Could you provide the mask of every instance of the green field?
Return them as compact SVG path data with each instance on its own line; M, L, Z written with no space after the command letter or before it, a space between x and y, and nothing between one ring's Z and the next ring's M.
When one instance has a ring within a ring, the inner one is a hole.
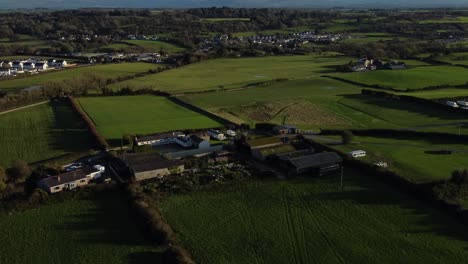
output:
M141 47L145 50L149 52L160 52L161 50L165 52L170 54L179 53L186 51L186 48L177 45L162 41L144 40L128 40L123 42L127 43Z
M114 78L134 75L138 73L147 72L148 70L156 68L156 66L152 64L142 63L123 63L121 64L109 64L85 67L74 68L39 74L33 76L16 79L0 81L0 89L10 91L18 90L20 89L42 84L49 81L60 81L77 77L83 76L87 74L93 74L107 78Z
M347 145L331 146L347 153L353 150L361 149L366 151L367 155L363 160L373 163L382 161L387 162L389 169L398 173L413 182L418 183L430 182L439 180L448 179L453 171L459 169L468 169L468 147L455 141L450 141L449 138L436 141L430 141L414 139L405 139L377 137L366 137L356 136L353 140L356 144ZM425 153L425 151L436 151L438 150L452 150L456 152L451 155L438 155Z
M67 199L62 202L43 206L23 212L10 215L0 215L0 239L2 243L0 250L0 263L20 263L24 264L53 263L147 263L151 261L155 263L161 263L160 252L148 244L130 217L125 200L118 196L118 194L107 193L92 195L97 197L85 199Z
M468 23L468 17L466 16L460 16L458 17L450 17L442 18L438 20L437 19L429 20L423 20L418 23L422 24L456 24L454 23L461 24Z
M115 84L110 87L114 88L130 86L131 87L149 87L160 90L176 93L220 89L221 86L226 89L242 87L254 83L262 82L280 78L300 78L318 76L322 74L334 72L337 65L343 64L348 62L350 58L341 56L331 57L307 56L277 56L275 57L247 58L233 59L222 59L210 60L186 66L176 69Z
M58 157L68 154L89 150L91 146L91 141L90 137L77 116L68 104L60 102L52 102L5 114L0 115L0 166L9 166L14 159L21 159L30 162L36 162Z
M80 98L79 102L85 111L95 123L99 131L108 139L116 141L120 144L120 140L124 134L147 134L177 130L210 128L222 126L219 123L205 116L187 109L174 103L167 98L154 96L122 96L118 97L94 97Z
M279 123L286 113L288 117L287 123L297 125L302 129L337 128L378 128L411 129L426 131L433 131L458 133L459 123L468 121L466 116L450 113L417 105L412 103L389 100L360 95L361 87L325 78L310 78L276 83L271 85L236 91L207 93L180 97L186 101L238 123L244 122L252 124L269 121ZM468 128L462 126L461 133L468 134Z
M466 52L464 53L452 53L450 54L437 57L434 59L436 60L452 64L457 65L464 65L468 66L468 53Z
M339 176L300 180L260 182L231 187L227 190L194 192L188 195L172 196L162 201L161 208L166 218L198 263L356 263L463 263L468 256L467 246L468 230L465 226L452 218L421 203L389 186L348 170L345 174L344 191L339 191Z
M431 67L420 67L403 70L383 70L367 72L340 74L335 74L334 76L355 82L370 85L379 85L382 87L392 88L402 90L415 90L427 87L440 86L444 86L463 85L468 83L468 69L462 67L446 66L433 66Z
M444 89L428 90L416 91L409 93L401 93L403 94L422 98L429 99L447 98L462 97L468 97L468 89L466 88L446 88Z
M215 22L232 21L237 21L250 22L250 18L204 18L200 20L202 21L211 22Z

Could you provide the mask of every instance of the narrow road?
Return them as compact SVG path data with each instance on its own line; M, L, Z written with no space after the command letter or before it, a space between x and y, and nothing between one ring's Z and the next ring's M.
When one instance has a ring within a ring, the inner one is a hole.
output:
M42 102L33 104L17 108L9 110L2 112L0 112L0 116L1 115L13 112L19 110L25 109L31 107L32 107L43 104L50 102L48 101L44 101Z

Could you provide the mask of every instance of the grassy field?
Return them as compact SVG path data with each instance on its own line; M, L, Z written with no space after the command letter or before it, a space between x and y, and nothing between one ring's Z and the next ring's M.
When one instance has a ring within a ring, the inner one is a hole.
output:
M161 50L170 54L179 53L186 51L186 48L177 45L162 41L144 40L128 40L123 42L127 43L141 47L146 51L149 52L160 52Z
M233 88L237 88L254 83L262 82L279 78L300 78L312 76L318 76L322 74L334 72L337 65L343 64L349 62L350 58L341 56L333 57L305 56L278 56L274 57L249 58L231 59L220 59L205 61L201 63L193 64L180 68L119 83L111 86L115 88L128 86L133 87L149 87L160 90L176 93L217 89L221 86L226 89Z
M215 22L232 21L237 21L250 22L250 18L204 18L200 20L202 21L211 22Z
M450 141L450 139L442 139L435 141L412 139L385 138L381 137L359 137L355 136L353 140L356 144L347 145L331 146L345 152L349 152L353 150L361 149L366 151L367 155L363 160L373 163L382 161L387 162L389 169L398 173L415 183L422 183L448 179L453 171L457 169L468 169L468 147L455 141ZM450 155L438 155L425 153L425 151L436 151L438 150L449 150L458 151Z
M468 83L468 69L460 67L446 66L434 66L432 67L420 67L403 70L384 70L368 72L341 74L335 74L334 76L348 80L368 85L381 85L379 86L403 90L415 90L427 87L438 86L462 85Z
M0 81L0 89L8 91L12 91L37 85L50 81L61 81L66 79L70 79L88 74L93 74L107 78L113 78L125 76L129 76L156 68L156 66L152 64L142 63L124 63L120 64L109 64L85 67L74 68L35 75L33 76L16 79Z
M126 96L120 97L79 98L79 103L94 122L101 133L108 139L120 142L120 140L124 134L147 134L177 130L190 129L198 129L214 127L218 127L222 125L207 117L176 104L164 97L148 96Z
M422 98L429 99L447 98L460 97L468 97L468 89L464 88L446 88L444 89L430 90L416 91L409 93L401 93L403 94Z
M297 125L301 128L306 129L333 128L379 128L412 129L427 131L434 131L458 133L459 123L468 121L466 117L405 102L400 102L360 95L361 87L329 79L319 78L300 79L291 81L281 82L266 86L235 91L207 93L180 97L184 100L222 116L235 122L244 122L252 124L269 121L279 123L284 116L288 115L287 123ZM459 131L464 134L468 134L468 128L465 126Z
M339 177L312 178L304 180L258 182L230 188L230 190L206 191L170 197L162 201L161 210L184 244L199 263L378 263L461 263L468 257L467 246L468 231L466 227L453 219L402 193L369 177L348 171L345 174L344 191L339 191Z
M125 201L116 194L105 193L88 199L68 199L62 202L39 207L31 210L11 215L0 215L0 238L2 242L0 249L0 263L20 263L24 264L49 263L146 263L162 263L159 250L148 245L130 217Z
M31 162L41 161L62 156L68 154L84 151L90 149L91 139L87 131L83 129L82 123L67 103L55 102L53 103L48 103L9 113L0 115L0 166L9 166L14 159L21 159Z
M437 57L434 59L440 61L457 65L464 65L468 66L468 53L466 52L464 53L452 53L450 54Z
M461 16L457 17L448 17L437 20L423 20L418 23L422 24L450 24L454 23L461 24L468 23L468 17L464 16Z

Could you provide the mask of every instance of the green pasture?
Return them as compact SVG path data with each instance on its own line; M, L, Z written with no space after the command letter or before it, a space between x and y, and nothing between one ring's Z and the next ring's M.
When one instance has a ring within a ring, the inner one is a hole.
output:
M85 199L68 199L10 215L0 215L0 238L2 242L0 249L0 263L19 263L26 264L49 263L107 263L111 264L120 263L162 263L160 250L151 246L144 238L133 221L127 208L127 202L117 194L107 193L103 194L97 194Z
M281 82L270 85L235 91L207 93L183 96L183 100L215 113L236 122L246 122L252 124L257 122L250 117L257 117L259 113L270 114L265 118L275 122L281 122L284 110L299 102L306 102L317 108L309 107L309 112L302 115L310 115L310 123L304 122L299 125L302 129L335 128L387 128L458 133L460 124L468 121L466 116L429 108L412 103L360 95L362 87L352 85L347 83L320 77ZM460 133L468 134L468 127L462 126ZM288 122L293 122L294 116ZM287 114L293 116L294 112ZM296 111L301 113L301 108Z
M21 159L30 162L37 162L64 156L68 154L85 151L91 149L91 141L90 136L83 126L82 122L67 103L57 102L52 102L4 114L0 114L0 166L8 167L13 159Z
M359 83L369 85L378 85L382 87L398 89L399 90L415 90L427 87L440 86L454 86L468 84L468 69L462 67L448 66L433 66L431 67L420 67L401 70L383 70L363 72L340 74L335 74L332 76Z
M449 138L442 138L435 140L410 139L375 137L367 137L355 136L353 140L353 144L347 145L331 146L345 152L361 149L367 151L367 156L363 160L373 163L382 161L387 163L389 169L398 173L413 182L418 183L437 181L450 178L452 171L460 169L468 169L468 148L467 146ZM439 151L441 150L451 150L455 152L451 155L431 154L425 152L427 151Z
M26 76L15 79L0 81L0 90L13 91L38 85L51 81L61 81L81 77L87 75L92 74L106 78L113 78L129 76L139 73L147 72L148 70L156 68L156 66L152 64L142 63L123 63L119 64L108 64L93 66L89 66L74 68L59 70L52 70L48 72L30 76Z
M451 54L436 57L435 60L436 60L452 64L457 65L463 65L468 66L468 52L462 53L464 52L460 52L458 53L449 53Z
M172 54L173 53L180 53L186 51L186 48L177 45L162 41L146 40L126 40L125 43L136 45L143 48L145 50L151 52L160 52L161 50L168 53Z
M339 190L339 175L333 176L282 181L255 182L218 190L204 191L168 197L161 202L161 209L165 217L178 235L183 244L190 252L198 263L329 263L461 263L468 257L467 246L468 230L464 225L443 213L399 191L372 178L346 169L344 180L344 191Z
M422 24L463 24L468 23L468 16L460 16L456 17L447 17L439 19L425 20L420 21L419 23Z
M309 56L273 56L271 57L228 59L222 59L210 60L190 65L164 72L114 84L109 87L114 88L124 87L141 88L151 88L174 93L178 93L209 90L217 90L238 88L276 79L283 78L287 78L292 79L297 78L314 77L329 73L333 73L338 65L349 62L350 58L339 56L331 57Z
M194 112L175 103L164 97L150 96L120 96L118 97L90 97L80 98L79 102L84 110L96 125L98 130L106 138L119 144L123 135L128 134L147 134L177 130L192 129L199 129L217 127L222 126L219 123L201 114Z

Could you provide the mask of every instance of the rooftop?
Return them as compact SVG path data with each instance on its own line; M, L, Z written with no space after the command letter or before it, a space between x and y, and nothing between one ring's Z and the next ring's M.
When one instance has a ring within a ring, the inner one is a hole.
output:
M310 168L314 168L335 163L340 163L343 161L341 157L337 154L334 152L325 152L323 153L314 154L303 156L302 156L290 159L291 164L298 169Z
M282 141L281 138L277 137L264 137L266 138L261 138L247 141L247 144L251 147L259 147L267 145L269 145L277 143L279 144L283 142Z
M185 135L181 132L169 132L165 133L161 133L159 134L149 135L145 136L137 137L137 141L140 142L148 141L165 139L167 138L171 138Z
M163 157L158 153L151 152L149 153L144 153L126 154L121 158L127 165L133 169L135 173L155 170L174 167L179 166L183 164L183 162L179 160L168 160Z
M51 188L57 186L68 183L87 178L87 174L81 169L78 170L46 178L40 181L44 183L47 187Z

